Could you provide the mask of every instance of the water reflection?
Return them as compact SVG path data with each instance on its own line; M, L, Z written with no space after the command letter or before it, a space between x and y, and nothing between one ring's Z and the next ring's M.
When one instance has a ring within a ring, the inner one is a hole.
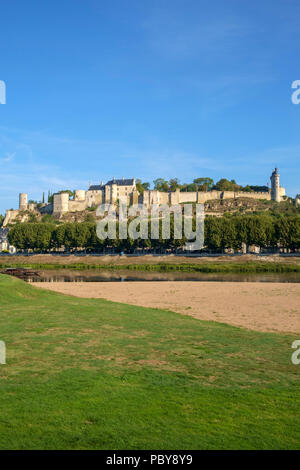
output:
M32 276L27 279L28 282L117 282L140 281L197 281L240 282L285 282L300 283L300 273L196 273L174 272L163 273L122 270L115 271L107 270L87 270L83 271L62 269L60 270L45 270L38 271L39 276Z

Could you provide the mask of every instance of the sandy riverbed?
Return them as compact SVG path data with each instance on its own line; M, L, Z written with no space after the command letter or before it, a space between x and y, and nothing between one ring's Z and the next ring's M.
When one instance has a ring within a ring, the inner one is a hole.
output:
M216 321L260 331L271 331L295 333L300 332L300 284L239 282L157 282L78 282L74 283L54 282L40 282L33 285L73 296L89 298L102 298L113 301L148 307L160 308L192 316L199 319Z

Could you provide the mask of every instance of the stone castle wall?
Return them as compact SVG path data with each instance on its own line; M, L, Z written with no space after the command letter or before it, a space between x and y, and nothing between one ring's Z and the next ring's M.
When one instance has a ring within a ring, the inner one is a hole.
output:
M129 205L140 203L144 204L148 207L153 204L178 204L195 202L196 203L204 203L210 200L241 198L264 199L270 200L271 196L270 192L242 192L224 191L192 192L181 192L178 190L174 192L160 192L156 190L149 190L140 195L136 190L126 196L128 206ZM116 203L118 199L116 188L105 188L105 192L99 191L75 192L75 198L70 201L68 193L55 194L53 198L53 215L58 216L70 212L82 211L90 207L105 203Z
M102 191L87 191L86 194L86 202L88 207L92 207L97 205L102 204L103 200L104 200Z
M69 200L68 203L68 211L66 212L74 212L81 211L85 210L88 206L86 200L80 200L82 201L76 200Z
M37 208L37 204L28 204L28 195L24 193L19 194L19 209L7 211L3 226L13 221L20 212L29 210L32 211L37 210L42 214L49 213L59 217L66 213L71 212L83 211L89 207L94 207L105 203L112 204L116 203L120 199L126 199L128 205L140 203L149 207L153 204L169 204L173 205L187 203L204 203L211 200L218 200L244 198L260 199L281 201L285 195L285 189L280 186L278 169L276 167L271 176L272 189L268 192L248 192L218 191L216 190L204 192L182 192L178 189L173 192L160 192L156 190L146 190L140 195L136 189L135 179L131 185L129 180L113 180L104 186L102 182L99 186L90 186L89 190L75 190L73 199L69 199L69 193L61 193L53 195L53 204L43 204Z
M148 206L152 204L165 204L169 203L173 205L174 204L195 202L196 203L204 203L210 200L230 199L241 198L250 198L258 200L261 199L271 200L271 196L270 192L245 192L223 191L216 191L216 190L204 192L181 192L178 190L174 192L160 192L152 190L144 191L143 196L141 202Z
M9 223L13 222L19 213L19 210L7 210L6 213L5 218L3 222L3 227L7 226Z

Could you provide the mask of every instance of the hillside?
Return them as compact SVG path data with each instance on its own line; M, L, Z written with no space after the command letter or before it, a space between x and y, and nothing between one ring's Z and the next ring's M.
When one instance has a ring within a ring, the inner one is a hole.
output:
M291 215L300 214L300 206L296 207L293 200L289 199L279 203L271 200L271 201L260 199L256 200L251 198L243 197L243 198L208 201L205 205L205 211L207 215L223 216L225 214L239 214L237 215L256 213L254 214L266 212L274 215L279 214Z
M279 203L272 201L243 197L241 198L236 198L220 200L221 199L210 200L204 204L206 215L210 215L219 217L227 214L242 214L261 213L265 212L276 215L277 214L291 215L300 214L300 206L296 207L292 199L288 199ZM63 214L59 219L49 215L42 214L36 210L31 212L27 211L22 211L15 217L15 222L57 222L91 222L96 221L96 208L89 208L82 211L70 212Z

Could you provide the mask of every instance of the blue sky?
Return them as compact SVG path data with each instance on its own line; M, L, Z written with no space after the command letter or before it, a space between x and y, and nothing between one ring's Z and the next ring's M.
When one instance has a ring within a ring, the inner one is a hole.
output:
M234 179L241 184L266 184L275 164L279 167L282 183L290 196L300 192L300 106L291 103L292 82L300 78L299 56L300 42L300 4L298 0L227 0L210 2L198 0L48 0L11 0L0 4L0 79L6 82L8 102L0 107L0 213L18 204L18 192L28 192L31 199L41 199L42 192L88 187L89 182L95 183L117 177L138 177L147 182L159 177L168 178L177 177L184 183L202 176Z

